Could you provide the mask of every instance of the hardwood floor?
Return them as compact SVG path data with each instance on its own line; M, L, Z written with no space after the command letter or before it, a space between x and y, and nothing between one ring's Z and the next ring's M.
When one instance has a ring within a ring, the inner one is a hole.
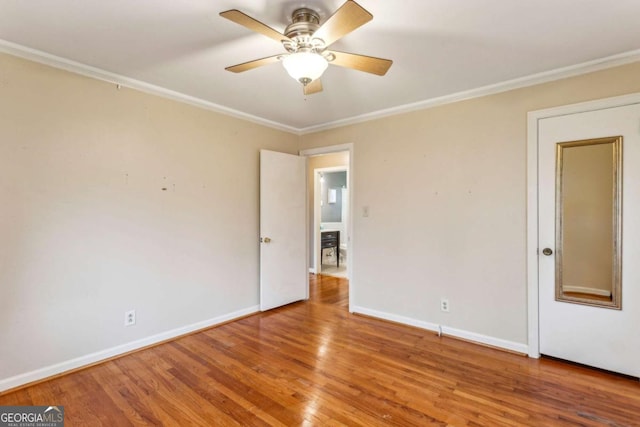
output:
M252 426L281 425L376 425L531 426L640 426L640 384L635 380L548 359L536 360L436 335L430 332L348 313L348 284L343 278L312 276L310 300L252 316L148 349L43 383L0 396L0 405L65 405L66 426L191 425L233 425Z

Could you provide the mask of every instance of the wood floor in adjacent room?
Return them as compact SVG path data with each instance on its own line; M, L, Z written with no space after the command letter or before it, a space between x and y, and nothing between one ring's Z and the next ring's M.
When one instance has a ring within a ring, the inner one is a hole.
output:
M66 426L189 425L239 425L246 426L285 425L354 425L553 426L640 426L640 384L635 380L552 360L536 360L436 335L431 332L350 314L347 309L348 283L343 279L314 275L311 285L311 299L220 326L21 390L0 396L0 405L65 405Z

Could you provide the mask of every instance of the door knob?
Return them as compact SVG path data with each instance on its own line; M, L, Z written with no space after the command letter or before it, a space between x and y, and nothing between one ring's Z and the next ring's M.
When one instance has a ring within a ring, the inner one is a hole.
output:
M552 249L550 248L544 248L542 251L543 255L548 256L552 255L553 253Z
M267 237L266 236L263 240L264 243L269 243L271 242L271 238Z

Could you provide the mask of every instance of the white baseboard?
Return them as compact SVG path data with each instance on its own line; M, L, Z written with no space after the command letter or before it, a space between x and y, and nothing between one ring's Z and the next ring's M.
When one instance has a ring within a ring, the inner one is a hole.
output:
M52 365L4 379L0 379L0 392L57 375L65 372L84 367L113 357L187 334L202 329L210 327L255 313L259 311L259 306L254 306L182 327L174 329L124 344Z
M352 312L408 325L436 332L440 332L445 335L460 338L466 340L523 354L528 354L528 345L472 332L453 328L446 326L389 313L374 310L359 306L353 306Z
M0 380L0 392L24 385L102 361L122 354L206 328L255 313L259 311L259 306L254 306L207 320L171 330L158 334L97 352L45 367L4 379ZM453 328L394 314L374 310L359 306L353 306L352 312L400 323L436 332L440 330L443 334L524 354L529 353L527 345Z
M437 324L419 320L407 317L375 310L359 306L352 306L352 312L391 321L408 325L436 332L439 332L439 325Z

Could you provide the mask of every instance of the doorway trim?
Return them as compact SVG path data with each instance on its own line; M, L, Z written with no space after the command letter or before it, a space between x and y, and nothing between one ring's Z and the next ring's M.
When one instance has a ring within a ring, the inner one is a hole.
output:
M538 241L539 227L538 194L538 135L539 121L553 117L599 110L635 104L640 104L640 93L625 95L533 111L527 113L527 280L528 356L534 358L540 358L539 333L539 257L538 253L539 247Z
M349 312L353 312L352 308L354 299L353 272L352 266L353 264L353 243L355 234L353 229L354 175L354 147L353 143L347 143L345 144L334 145L302 150L299 151L299 155L307 157L348 151L349 155L348 171L347 176L347 186L349 189L349 206L347 222L348 235L347 242L347 263L349 294ZM313 213L307 215L308 226L314 220ZM307 200L314 196L311 194L307 194ZM309 164L307 161L307 169Z

